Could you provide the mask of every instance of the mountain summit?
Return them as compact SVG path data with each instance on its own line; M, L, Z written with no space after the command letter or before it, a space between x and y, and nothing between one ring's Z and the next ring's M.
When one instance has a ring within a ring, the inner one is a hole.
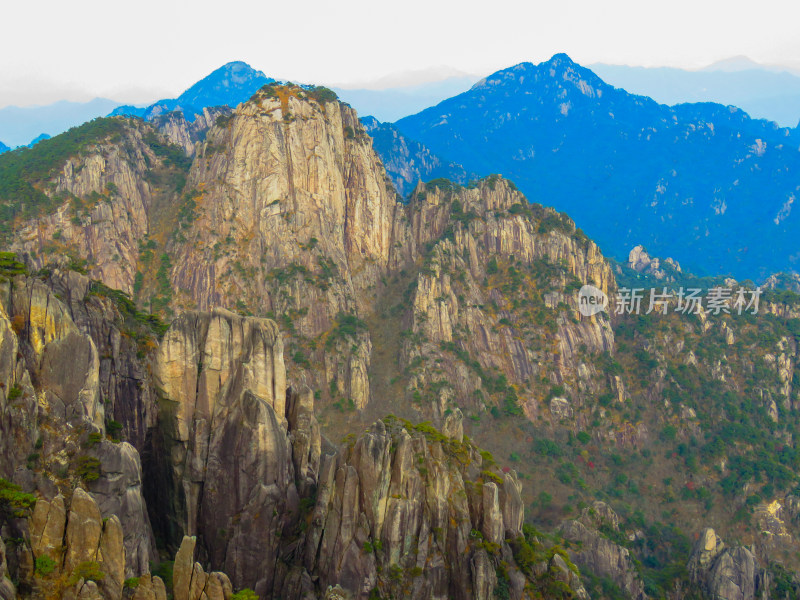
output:
M261 86L275 81L241 60L228 63L217 69L190 87L175 99L163 99L146 108L140 108L129 106L120 106L111 115L129 115L140 116L147 119L172 111L182 111L188 121L193 121L195 115L203 113L203 109L207 107L228 105L233 108L250 98Z
M623 256L640 242L658 254L673 257L694 271L754 278L795 268L797 216L791 213L800 181L800 140L797 130L781 128L768 121L754 120L738 108L709 103L666 106L611 86L564 54L557 54L541 64L522 63L497 72L476 84L469 91L395 123L402 134L427 146L434 154L479 174L500 173L515 181L529 198L567 211L610 255Z

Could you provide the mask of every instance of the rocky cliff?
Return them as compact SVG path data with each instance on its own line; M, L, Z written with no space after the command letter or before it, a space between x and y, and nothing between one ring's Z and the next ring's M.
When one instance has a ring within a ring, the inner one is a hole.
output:
M375 299L372 291L387 268L396 200L394 192L354 111L324 94L298 88L273 86L265 89L209 133L192 167L187 185L195 195L193 220L168 246L175 265L170 278L178 293L176 304L206 309L220 304L248 313L279 316L290 339L298 380L328 391L331 384L359 407L368 403L369 335L363 332L341 341L330 339L338 318L362 315ZM326 344L336 352L311 349Z
M117 515L125 529L126 572L137 573L155 556L155 545L142 492L142 468L138 451L130 443L118 441L124 432L143 439L148 416L147 394L141 394L127 378L131 371L143 373L137 345L120 339L132 332L125 327L123 317L110 299L90 292L89 280L75 273L55 272L42 280L19 275L0 284L0 327L3 347L4 399L1 405L3 444L0 474L48 497L59 491L67 495L79 481L93 494L103 516ZM125 424L114 419L118 414Z
M415 264L417 272L406 288L407 305L394 306L406 327L400 365L411 375L409 385L411 396L423 412L440 420L447 409L457 406L481 412L493 408L515 412L521 407L529 418L536 418L551 386L562 385L578 397L597 387L595 370L577 359L578 348L600 353L613 350L614 336L606 314L583 318L577 311L577 290L587 282L612 295L615 288L614 277L599 251L567 218L541 206L531 206L508 181L494 176L467 188L444 181L419 186L395 224L393 265L399 270ZM538 319L545 327L532 325Z
M346 440L338 450L322 439L315 417L311 389L287 386L282 337L274 321L240 316L221 309L181 315L166 332L150 330L158 321L130 309L124 298L76 273L57 271L38 279L19 273L3 283L2 306L4 383L2 477L2 490L3 537L14 537L12 572L23 596L93 598L164 598L165 584L151 573L151 562L158 562L151 522L166 551L177 552L171 586L176 598L228 598L234 588L251 587L262 597L317 598L336 588L355 598L406 593L419 597L491 598L496 586L505 586L519 598L527 585L543 585L516 565L511 540L522 537L524 510L517 477L501 471L463 435L460 412L448 420L445 436L429 425L416 426L393 417L377 422L366 434ZM575 574L553 557L541 556L538 569L580 590ZM137 393L126 393L114 384L118 366L127 362L138 365ZM139 423L145 423L142 450L146 456L144 470L135 446L118 438L127 431L137 438ZM151 419L132 420L125 425L108 417L125 404L123 414L155 412ZM146 338L142 347L122 344L121 336ZM12 598L16 588L3 578L3 593ZM105 354L108 337L118 345Z

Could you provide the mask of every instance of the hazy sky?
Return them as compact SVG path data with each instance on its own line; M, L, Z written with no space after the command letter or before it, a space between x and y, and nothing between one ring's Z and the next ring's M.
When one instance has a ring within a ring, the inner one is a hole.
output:
M485 0L381 2L377 0L283 0L279 2L142 0L122 3L111 0L4 0L0 25L0 106L51 102L60 98L83 99L99 95L132 102L143 102L174 95L229 60L243 60L273 77L303 82L336 83L372 80L393 72L445 65L471 73L485 74L522 61L538 62L563 51L582 64L598 62L653 66L699 67L738 54L763 62L800 66L800 37L796 32L800 17L800 3L793 0L672 0L582 0L552 1Z

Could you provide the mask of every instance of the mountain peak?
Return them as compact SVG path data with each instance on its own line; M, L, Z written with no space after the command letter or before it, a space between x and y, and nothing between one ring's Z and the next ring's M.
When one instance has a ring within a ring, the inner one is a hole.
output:
M547 65L555 67L570 67L579 66L565 53L555 53L549 60L542 63L539 65L542 66Z
M223 65L210 73L207 77L202 80L224 76L243 77L259 77L266 78L265 74L261 71L257 70L247 63L243 61L232 61Z
M218 96L220 91L238 87L255 88L247 96L266 83L273 81L262 72L255 69L243 61L234 61L225 64L212 72L189 88L178 97L179 103L189 102L195 104L198 97L210 94Z
M493 88L500 89L510 86L519 90L525 89L530 91L535 89L540 93L544 85L560 98L564 98L563 94L575 89L583 95L593 97L597 94L601 94L609 86L591 70L575 62L566 53L557 53L548 60L537 64L526 62L521 63L494 73L473 86L473 90Z

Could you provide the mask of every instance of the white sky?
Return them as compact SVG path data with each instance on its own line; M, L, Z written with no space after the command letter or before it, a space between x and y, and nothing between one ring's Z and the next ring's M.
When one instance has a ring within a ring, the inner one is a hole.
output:
M698 67L735 55L745 55L759 62L800 66L800 3L795 0L561 0L409 0L389 3L378 0L216 1L139 0L133 3L108 0L4 0L0 12L0 105L46 103L61 99L83 100L99 95L130 102L144 102L176 94L229 60L243 60L273 77L303 82L340 83L373 80L390 73L444 65L471 73L486 74L522 61L538 62L563 51L582 64L598 62L652 66Z

